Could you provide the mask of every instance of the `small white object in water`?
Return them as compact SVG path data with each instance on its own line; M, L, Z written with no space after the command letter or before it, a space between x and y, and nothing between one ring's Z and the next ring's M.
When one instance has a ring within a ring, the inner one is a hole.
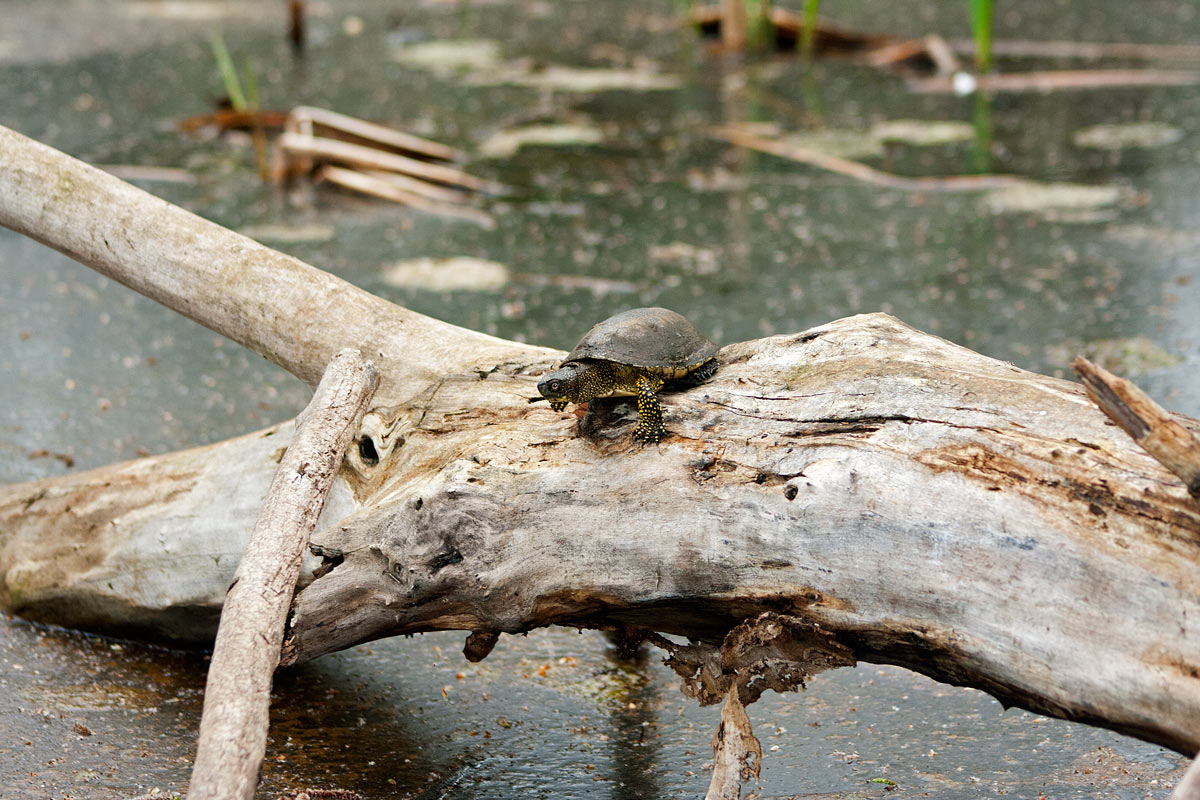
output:
M966 96L975 92L978 85L976 78L968 72L958 71L952 77L952 85L954 93L959 96Z

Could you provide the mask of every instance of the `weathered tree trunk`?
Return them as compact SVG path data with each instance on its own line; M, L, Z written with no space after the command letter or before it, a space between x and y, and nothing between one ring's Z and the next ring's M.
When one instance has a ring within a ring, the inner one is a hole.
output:
M736 624L765 610L799 616L830 631L860 659L902 664L946 681L982 687L1002 700L1064 717L1108 724L1190 752L1200 745L1200 512L1178 480L1133 446L1071 383L1036 376L874 315L835 322L809 332L726 347L714 381L669 401L668 426L675 435L659 448L631 446L628 412L585 439L570 420L522 405L533 381L520 375L454 376L415 420L388 415L372 425L390 433L374 446L391 457L354 478L379 500L313 538L331 568L298 596L287 660L298 661L382 635L446 628L516 632L547 624L624 625L718 642ZM476 430L450 448L440 443Z
M297 599L284 660L293 663L382 636L444 628L478 632L470 653L481 658L495 634L557 624L682 634L711 649L707 660L672 654L697 696L713 700L756 669L781 689L797 683L809 653L903 665L950 683L976 686L1012 705L1117 729L1192 755L1200 746L1200 509L1179 481L1107 421L1076 384L1025 372L875 314L845 319L806 332L731 345L720 352L721 370L706 385L664 398L670 437L657 447L634 446L630 408L597 402L595 428L584 436L573 418L526 401L558 353L486 337L416 315L152 198L50 150L0 130L0 219L239 340L310 381L339 348L356 344L378 364L382 382L313 541L325 564ZM172 614L215 611L236 560L188 573L183 586L171 585L203 553L233 552L238 519L248 531L289 428L284 426L214 446L0 490L0 602L15 612L68 624L172 629ZM774 639L758 648L731 648L728 632L761 614ZM195 511L211 508L225 544L208 543L214 523ZM145 244L165 231L173 246Z

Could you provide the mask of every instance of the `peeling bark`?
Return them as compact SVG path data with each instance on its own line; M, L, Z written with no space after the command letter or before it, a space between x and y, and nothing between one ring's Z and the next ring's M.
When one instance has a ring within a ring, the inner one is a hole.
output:
M807 680L817 673L839 666L854 666L856 662L852 652L819 626L795 617L765 612L756 619L737 626L728 633L720 647L696 642L681 646L662 636L652 633L643 634L647 640L669 653L665 663L683 679L682 693L698 700L701 705L711 705L724 699L736 684L741 703L754 703L767 688L781 693L805 688Z
M1076 384L1029 373L875 314L843 319L808 331L727 346L717 376L702 386L663 397L669 437L650 448L631 443L635 412L627 402L593 402L587 425L526 400L562 353L503 341L427 319L163 203L66 157L0 129L0 218L271 358L311 383L334 351L355 344L378 365L381 381L312 542L322 562L295 601L283 660L293 664L385 635L449 629L470 631L467 654L483 658L498 635L554 624L622 630L630 637L679 636L724 659L732 632L767 613L778 637L751 623L746 660L784 683L801 650L908 667L949 683L975 686L1014 706L1112 728L1192 754L1200 742L1200 510L1179 481L1106 420ZM290 424L213 446L0 490L0 603L25 616L85 627L166 630L178 636L211 636L211 628L180 621L216 613ZM723 660L708 671L715 687L737 679ZM1176 415L1173 420L1194 433L1200 424Z

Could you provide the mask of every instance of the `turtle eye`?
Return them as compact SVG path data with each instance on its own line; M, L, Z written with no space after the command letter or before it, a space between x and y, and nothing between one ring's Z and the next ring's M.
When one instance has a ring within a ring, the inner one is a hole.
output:
M552 392L558 392L561 388L561 381L557 380L552 380L549 387Z

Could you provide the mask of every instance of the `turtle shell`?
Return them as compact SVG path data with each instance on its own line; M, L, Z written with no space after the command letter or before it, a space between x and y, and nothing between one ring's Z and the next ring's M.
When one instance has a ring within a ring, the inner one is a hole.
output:
M593 326L583 337L567 357L568 361L585 359L604 360L660 372L669 378L680 378L713 358L720 348L703 335L682 315L664 308L651 307L633 309L615 315Z

